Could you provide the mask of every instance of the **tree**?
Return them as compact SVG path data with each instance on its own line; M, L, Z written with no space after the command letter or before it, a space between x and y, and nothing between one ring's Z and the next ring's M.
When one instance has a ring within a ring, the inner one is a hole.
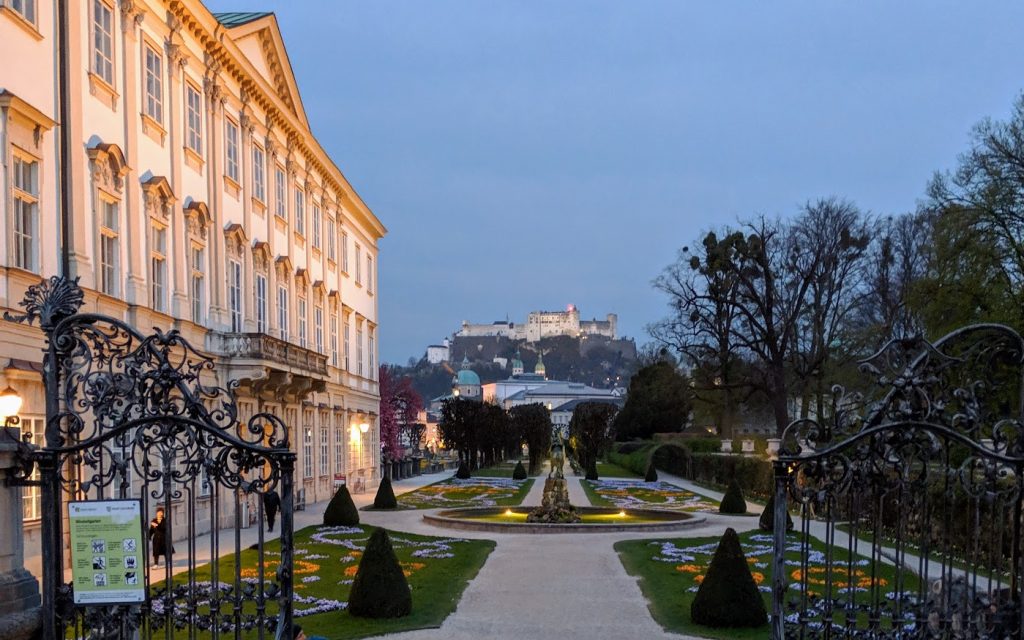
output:
M615 418L615 438L620 441L634 438L647 439L658 432L680 432L686 423L692 407L692 394L688 380L671 363L661 360L645 367L635 374L630 382L624 407Z
M338 489L326 508L323 517L323 524L326 526L345 526L349 527L358 525L360 520L358 511L346 486L342 485Z
M537 403L513 406L509 411L509 415L514 432L518 434L522 441L529 448L529 475L538 475L541 466L550 449L551 443L552 427L549 410L543 404Z
M414 432L418 414L422 407L422 399L413 387L410 377L396 375L396 369L388 365L380 365L378 375L378 384L380 399L379 421L381 437L382 454L387 459L395 459L401 456L401 441L404 435L408 443L408 435Z
M459 397L454 397L445 400L441 407L441 415L438 425L438 430L443 446L448 449L457 451L461 462L465 462L472 469L477 469L478 442L477 425L482 403Z
M703 580L691 605L691 618L695 623L716 628L761 627L767 623L767 614L763 599L753 578L735 530L729 527L720 541Z
M569 427L570 438L576 457L586 474L586 479L597 480L597 461L612 440L612 423L619 409L613 404L604 402L591 401L578 404L573 412Z
M478 412L477 421L478 445L482 453L484 466L490 465L505 458L513 439L511 424L507 413L503 408L493 403L483 403Z
M347 610L352 616L372 618L392 618L410 615L412 607L412 598L410 589L402 568L394 551L386 530L378 527L371 535L362 556L350 591Z

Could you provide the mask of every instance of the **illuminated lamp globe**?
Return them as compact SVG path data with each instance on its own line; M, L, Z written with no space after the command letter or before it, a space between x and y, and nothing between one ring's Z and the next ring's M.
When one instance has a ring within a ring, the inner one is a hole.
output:
M369 428L369 424L365 422L364 422L359 425L360 431L364 434L368 432Z
M22 398L15 389L8 385L0 394L0 420L5 420L18 414L21 408L23 402Z

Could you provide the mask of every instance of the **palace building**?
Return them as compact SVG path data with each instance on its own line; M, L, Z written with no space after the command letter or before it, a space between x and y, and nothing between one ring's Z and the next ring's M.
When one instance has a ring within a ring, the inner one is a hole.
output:
M115 316L147 332L153 327L179 330L194 346L215 356L217 385L237 381L241 418L266 410L285 420L298 456L294 482L307 503L330 498L336 473L371 486L379 479L378 384L378 243L387 231L352 187L311 131L276 18L270 13L213 14L198 0L83 0L69 3L70 118L58 123L55 3L36 0L0 0L0 221L0 308L15 312L28 287L60 270L60 126L68 127L72 141L67 171L71 273L87 292L83 311ZM42 333L35 327L0 322L0 386L12 385L23 397L21 427L42 439L44 398L40 375ZM35 532L41 516L37 489L24 489L27 566L39 552Z

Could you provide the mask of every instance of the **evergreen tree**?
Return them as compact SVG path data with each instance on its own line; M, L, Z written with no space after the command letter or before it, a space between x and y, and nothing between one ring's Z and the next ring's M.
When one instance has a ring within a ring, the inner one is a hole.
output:
M695 623L715 628L760 627L767 623L767 615L763 599L753 578L735 530L728 528L723 536L710 564L691 606L691 618Z
M759 528L764 531L774 531L775 501L774 493L770 498L766 506L759 519ZM790 531L794 529L794 524L790 515L787 510L786 517L786 530Z
M645 482L656 482L658 479L658 475L653 461L651 461L648 466L645 477Z
M382 480L378 488L373 505L377 509L396 509L398 505L396 497L394 493L390 478L385 476Z
M746 503L739 485L734 478L729 484L726 492L720 504L720 513L725 514L737 514L741 515L747 513Z
M371 618L394 618L410 615L412 607L411 591L386 530L380 527L374 531L366 546L350 591L347 611L353 616Z
M356 508L346 485L340 486L324 511L323 522L324 526L355 526L359 524L359 514Z
M614 427L615 438L620 441L636 438L649 439L654 433L682 431L692 408L692 392L688 380L669 362L661 360L640 369L630 381L625 405L615 418Z
M527 477L527 473L522 461L518 461L513 471L512 478L515 480L525 480Z

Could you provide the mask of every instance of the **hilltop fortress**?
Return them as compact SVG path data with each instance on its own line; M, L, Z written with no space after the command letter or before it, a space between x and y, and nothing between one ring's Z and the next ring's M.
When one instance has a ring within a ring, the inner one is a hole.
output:
M514 340L524 340L529 343L538 342L543 339L558 336L580 337L589 335L602 336L612 340L617 339L617 314L607 314L605 320L580 320L579 310L571 303L565 311L533 311L528 314L526 323L517 324L509 321L498 321L488 324L474 324L464 320L460 329L454 336L459 337L504 337Z

